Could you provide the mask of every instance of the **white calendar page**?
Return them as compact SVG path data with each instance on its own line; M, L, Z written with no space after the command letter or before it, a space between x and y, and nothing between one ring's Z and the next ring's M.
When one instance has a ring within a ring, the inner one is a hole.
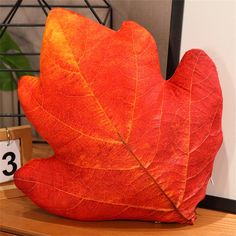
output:
M4 183L13 180L14 173L21 167L20 145L20 140L18 139L16 140L11 140L10 143L7 141L0 141L0 183Z

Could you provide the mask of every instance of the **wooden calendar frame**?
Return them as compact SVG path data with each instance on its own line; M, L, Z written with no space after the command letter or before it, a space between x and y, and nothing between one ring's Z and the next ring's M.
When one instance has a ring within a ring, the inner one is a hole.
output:
M21 166L22 166L32 158L32 141L31 126L27 125L23 125L25 126L12 127L4 128L0 128L0 141L4 141L20 139L20 148L21 162ZM23 196L24 194L15 186L14 181L9 181L4 183L0 183L0 199L14 198L15 197Z

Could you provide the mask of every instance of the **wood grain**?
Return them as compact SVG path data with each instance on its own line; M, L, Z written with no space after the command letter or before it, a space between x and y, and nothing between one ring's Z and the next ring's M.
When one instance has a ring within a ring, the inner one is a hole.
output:
M189 225L169 224L156 224L151 222L129 221L118 221L96 222L82 222L55 216L47 213L43 210L38 208L38 207L25 197L21 197L17 198L0 200L0 225L1 229L7 232L23 235L64 235L68 236L72 235L89 236L141 236L145 235L152 236L170 236L174 235L189 236L199 235L216 236L236 236L236 215L204 209L197 209L197 214L198 218L193 226Z
M40 158L52 156L54 153L51 147L47 144L39 143L41 144L33 144L33 150L32 157L35 158Z
M4 232L0 232L0 236L12 236L16 234L14 234Z

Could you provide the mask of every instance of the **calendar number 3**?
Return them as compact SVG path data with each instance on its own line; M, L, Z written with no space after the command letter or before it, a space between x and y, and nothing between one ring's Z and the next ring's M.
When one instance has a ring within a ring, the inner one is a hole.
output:
M2 171L5 176L10 176L14 174L17 169L17 164L13 161L15 161L16 157L15 153L11 152L8 152L4 154L2 158L2 160L6 160L8 156L9 158L10 156L10 160L8 161L8 165L11 165L12 166L12 170L11 171L5 170Z

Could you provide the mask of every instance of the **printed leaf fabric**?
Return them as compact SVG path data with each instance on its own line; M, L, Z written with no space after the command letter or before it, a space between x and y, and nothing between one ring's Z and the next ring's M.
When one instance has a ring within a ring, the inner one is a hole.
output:
M88 220L134 219L167 222L193 223L196 217L194 212L197 204L204 198L207 184L211 175L214 158L222 142L221 120L222 110L222 96L215 65L204 51L196 49L190 50L185 54L171 80L165 81L161 75L156 44L148 31L134 22L126 21L117 32L96 23L78 14L62 9L55 9L48 15L41 54L41 73L39 78L24 75L19 84L19 98L26 115L41 135L45 138L55 151L54 157L31 160L15 174L15 183L29 198L43 209L55 214L75 219Z

